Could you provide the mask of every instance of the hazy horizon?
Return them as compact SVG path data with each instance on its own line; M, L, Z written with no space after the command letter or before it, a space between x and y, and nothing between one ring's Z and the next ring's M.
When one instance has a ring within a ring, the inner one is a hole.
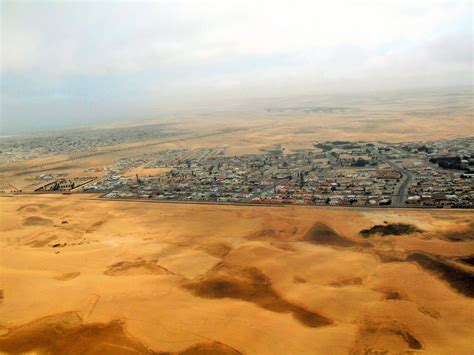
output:
M290 5L288 1L237 2L233 1L224 3L179 1L131 2L52 2L5 1L1 3L1 135L78 127L108 122L150 119L163 112L188 110L194 106L215 105L234 100L242 102L256 98L347 93L384 92L395 90L430 88L473 87L472 1L378 1L336 1L331 3L303 1Z
M119 117L103 118L97 117L96 119L76 121L64 121L63 125L31 127L26 129L0 130L0 138L41 134L52 134L60 132L101 128L120 127L124 125L134 125L138 126L159 123L180 122L205 116L218 116L224 113L231 116L222 117L223 121L227 118L241 116L243 120L250 111L250 119L256 115L272 117L272 113L267 110L277 107L284 107L296 103L300 100L305 99L305 107L327 107L327 99L334 103L346 104L344 99L348 99L352 102L359 102L359 104L349 106L352 110L361 106L359 101L373 97L386 100L394 96L398 97L402 95L413 100L419 99L419 95L425 96L429 95L433 101L440 94L451 96L457 94L467 94L474 98L474 93L471 86L452 86L450 87L391 89L381 91L367 92L362 91L356 92L339 92L298 95L274 96L263 96L244 99L227 100L197 104L190 106L165 110L158 110L148 115L133 117ZM409 111L411 107L407 105L406 110ZM474 106L474 102L472 99L471 106ZM426 106L426 110L433 109ZM308 99L313 100L308 103Z

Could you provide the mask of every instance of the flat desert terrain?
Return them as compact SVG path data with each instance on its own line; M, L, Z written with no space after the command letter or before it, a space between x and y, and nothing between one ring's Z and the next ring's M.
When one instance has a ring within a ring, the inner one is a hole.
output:
M1 352L88 353L271 354L425 353L444 354L474 354L474 266L474 212L449 210L398 210L330 209L307 207L217 206L96 200L94 195L21 195L0 197L0 348ZM401 223L408 226L402 235L391 235Z

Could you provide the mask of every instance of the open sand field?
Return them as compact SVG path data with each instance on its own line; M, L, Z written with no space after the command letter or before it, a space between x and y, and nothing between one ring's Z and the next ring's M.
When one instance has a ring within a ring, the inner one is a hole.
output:
M0 303L0 352L89 353L272 354L424 353L437 354L474 354L474 266L474 213L470 211L438 210L358 210L303 207L216 206L94 200L92 195L19 195L0 197ZM372 235L364 239L358 232L380 224L382 229L398 223L408 223L414 228L406 235Z
M172 169L170 168L163 168L165 167L157 168L148 168L144 166L140 166L140 167L135 168L128 171L124 174L124 176L131 177L135 177L136 175L143 176L151 176L156 175L163 174L170 171Z

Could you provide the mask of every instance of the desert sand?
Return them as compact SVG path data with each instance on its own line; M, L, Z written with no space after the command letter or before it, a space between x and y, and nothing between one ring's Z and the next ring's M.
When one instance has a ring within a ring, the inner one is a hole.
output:
M217 206L96 200L93 195L21 195L0 197L0 289L0 352L123 353L322 354L336 354L382 352L396 353L473 354L474 294L472 257L474 253L473 224L474 212L449 210L330 209L309 207ZM417 228L409 235L373 235L364 239L359 232L377 225L387 226L404 222Z

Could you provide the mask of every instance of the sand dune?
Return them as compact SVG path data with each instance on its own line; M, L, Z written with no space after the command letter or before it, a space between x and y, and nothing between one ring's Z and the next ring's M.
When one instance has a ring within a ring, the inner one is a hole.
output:
M441 210L366 210L295 207L244 207L97 201L85 194L1 197L0 205L1 257L0 352L75 353L171 353L194 354L356 353L379 352L473 353L474 322L473 275L474 242L470 233L474 212ZM417 228L402 235L385 234L392 229L380 227L403 222ZM363 229L379 231L365 237L360 234Z

